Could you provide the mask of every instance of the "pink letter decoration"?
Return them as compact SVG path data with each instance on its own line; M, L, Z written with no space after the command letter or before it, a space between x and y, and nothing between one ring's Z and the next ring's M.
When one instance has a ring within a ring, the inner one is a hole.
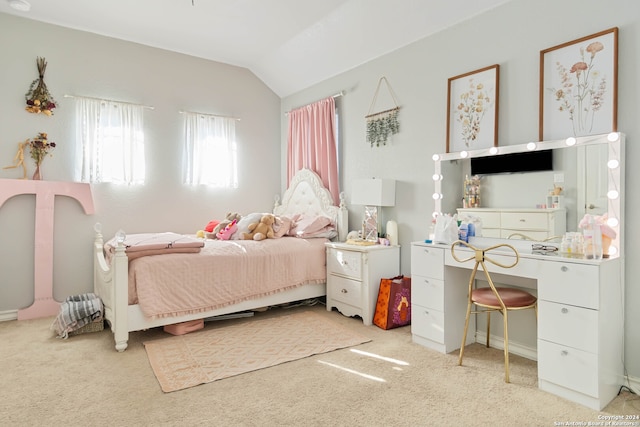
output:
M85 183L4 179L0 179L0 207L11 197L24 194L34 194L36 198L34 257L37 261L34 273L34 301L31 307L18 310L18 320L22 320L57 315L60 303L53 299L53 247L54 225L54 201L56 196L65 196L73 198L79 202L88 216L94 213L94 208L90 185Z

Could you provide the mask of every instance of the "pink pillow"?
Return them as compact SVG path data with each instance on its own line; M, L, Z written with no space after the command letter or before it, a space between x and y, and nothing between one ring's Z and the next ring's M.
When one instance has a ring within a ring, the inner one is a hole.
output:
M320 237L327 237L327 234L332 234L335 228L330 218L325 216L307 217L301 215L294 219L294 223L287 235L292 236L305 238Z
M288 234L290 230L293 223L292 219L282 216L277 216L275 222L272 227L274 231L274 238L280 238Z

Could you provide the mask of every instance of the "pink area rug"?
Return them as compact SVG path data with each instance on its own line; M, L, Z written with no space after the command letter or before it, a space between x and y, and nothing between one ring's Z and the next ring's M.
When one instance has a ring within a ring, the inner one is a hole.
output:
M293 314L263 319L254 319L230 325L207 325L206 329L181 336L174 336L144 343L151 366L164 392L171 392L300 359L314 355L352 346L371 341L368 337L356 334L340 325L312 312L301 312Z

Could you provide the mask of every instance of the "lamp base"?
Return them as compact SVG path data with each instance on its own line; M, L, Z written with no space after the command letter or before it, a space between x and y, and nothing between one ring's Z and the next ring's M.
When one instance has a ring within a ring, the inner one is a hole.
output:
M378 216L377 207L373 206L366 206L364 215L362 237L364 240L371 241L378 241Z

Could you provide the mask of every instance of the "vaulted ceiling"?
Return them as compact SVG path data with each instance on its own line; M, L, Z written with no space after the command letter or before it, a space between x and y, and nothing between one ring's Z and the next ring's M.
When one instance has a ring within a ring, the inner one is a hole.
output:
M0 12L120 39L247 68L281 97L285 97L420 39L449 27L511 0L204 0L66 0L62 1L40 0L0 0ZM29 2L30 11L19 11L11 7L11 1Z

